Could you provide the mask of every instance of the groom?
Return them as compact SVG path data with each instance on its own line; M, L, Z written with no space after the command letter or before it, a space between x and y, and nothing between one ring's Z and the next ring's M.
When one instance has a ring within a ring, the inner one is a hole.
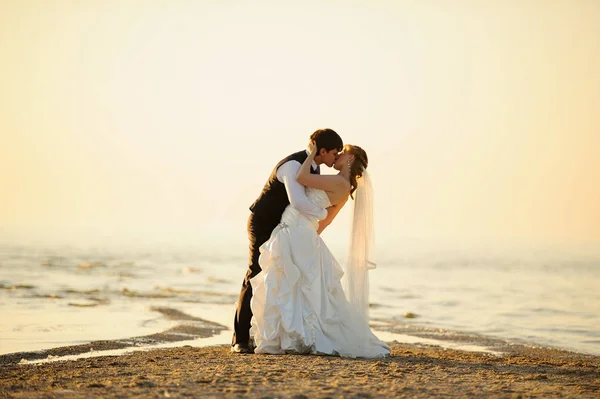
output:
M327 218L327 210L317 206L306 197L304 187L295 180L301 165L308 157L307 151L303 150L285 157L275 167L257 200L251 205L247 228L250 246L249 267L243 282L237 306L234 322L234 333L232 341L231 351L237 353L248 353L252 351L249 344L252 313L250 307L250 302L252 295L252 288L249 280L258 274L261 270L258 261L260 253L259 249L262 244L268 240L273 230L279 223L284 210L290 203L300 212L307 215L314 215L320 220ZM317 148L317 153L311 168L311 173L320 174L319 164L324 164L331 168L343 147L343 142L340 136L331 129L318 129L310 137L310 141L315 141Z

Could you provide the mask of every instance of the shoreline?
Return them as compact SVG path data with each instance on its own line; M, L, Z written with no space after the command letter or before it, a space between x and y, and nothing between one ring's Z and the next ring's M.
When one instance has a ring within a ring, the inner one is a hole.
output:
M417 397L596 397L600 389L600 356L542 347L449 330L419 327L388 320L374 320L375 333L392 346L392 356L384 359L352 359L329 356L232 354L222 341L231 332L226 326L186 314L173 308L151 308L177 325L162 332L128 339L99 341L44 350L0 355L0 398L76 398L99 397L113 398L146 397L152 398L204 396L218 398L249 396L277 398L284 397L360 398Z
M0 354L0 365L15 364L37 364L64 360L71 361L86 358L106 356L121 356L136 351L149 351L157 349L184 347L205 347L226 345L229 339L230 328L222 324L197 317L169 307L151 307L150 310L161 314L164 319L176 323L164 331L136 337L92 341L85 343L61 346L45 349L12 352ZM447 329L402 323L397 320L376 318L371 320L371 326L375 334L385 342L419 348L435 348L487 354L497 356L504 356L516 353L524 353L529 349L548 351L556 354L561 353L587 357L587 356L600 358L598 354L579 352L569 349L547 346L515 339L508 339ZM227 335L224 342L222 334Z
M121 350L124 355L129 350L141 349L145 350L171 343L177 343L199 339L212 337L223 331L227 331L228 327L218 323L190 315L176 309L165 307L151 307L152 311L160 313L165 319L178 323L164 331L143 336L111 340L99 340L81 344L63 346L47 349L0 354L0 365L19 363L46 359L51 360L59 360L63 357L75 360L77 355L88 355L92 353L96 356L102 356L106 352L115 352Z

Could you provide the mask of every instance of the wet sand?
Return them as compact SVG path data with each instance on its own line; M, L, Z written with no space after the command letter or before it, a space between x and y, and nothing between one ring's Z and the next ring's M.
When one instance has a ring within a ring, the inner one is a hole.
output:
M0 355L0 365L58 357L75 355L106 351L133 348L147 347L168 342L178 342L210 337L228 328L220 324L193 316L172 308L160 307L151 307L152 311L159 313L165 318L176 323L173 327L161 332L144 336L134 337L116 340L103 340L77 345L73 345L38 351L20 352Z
M600 393L600 357L550 349L511 346L511 352L499 356L483 353L392 343L392 357L380 360L351 359L326 356L231 354L228 346L198 348L186 347L152 350L127 354L39 364L20 364L3 356L0 368L0 398L85 398L92 397L115 398L141 397L148 398L210 397L221 398L248 397L275 398L313 398L468 397L521 398L534 397L597 397Z

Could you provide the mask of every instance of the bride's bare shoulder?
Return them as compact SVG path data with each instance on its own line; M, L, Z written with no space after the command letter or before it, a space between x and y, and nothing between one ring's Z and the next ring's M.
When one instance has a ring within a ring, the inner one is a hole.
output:
M332 199L331 197L330 200L331 204L341 208L347 201L349 197L349 194L340 194L340 195Z
M350 192L351 186L350 182L345 178L344 177L339 175L335 175L335 184L331 191L335 193L337 198L341 198L344 194L348 194Z
M350 181L348 180L344 177L340 175L336 175L336 176L338 179L340 185L344 187L349 189L351 186Z

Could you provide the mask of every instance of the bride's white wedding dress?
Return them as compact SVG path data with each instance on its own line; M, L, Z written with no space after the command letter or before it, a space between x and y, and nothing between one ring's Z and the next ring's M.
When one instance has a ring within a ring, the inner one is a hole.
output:
M341 282L344 272L317 232L318 222L300 213L290 205L285 209L280 223L274 230L269 240L261 246L259 263L263 271L250 280L253 291L251 306L253 314L250 333L256 346L255 353L268 353L272 354L295 353L336 355L348 357L378 358L388 356L391 349L373 334L366 320L347 301ZM307 198L322 208L331 206L327 194L322 190L307 188Z

